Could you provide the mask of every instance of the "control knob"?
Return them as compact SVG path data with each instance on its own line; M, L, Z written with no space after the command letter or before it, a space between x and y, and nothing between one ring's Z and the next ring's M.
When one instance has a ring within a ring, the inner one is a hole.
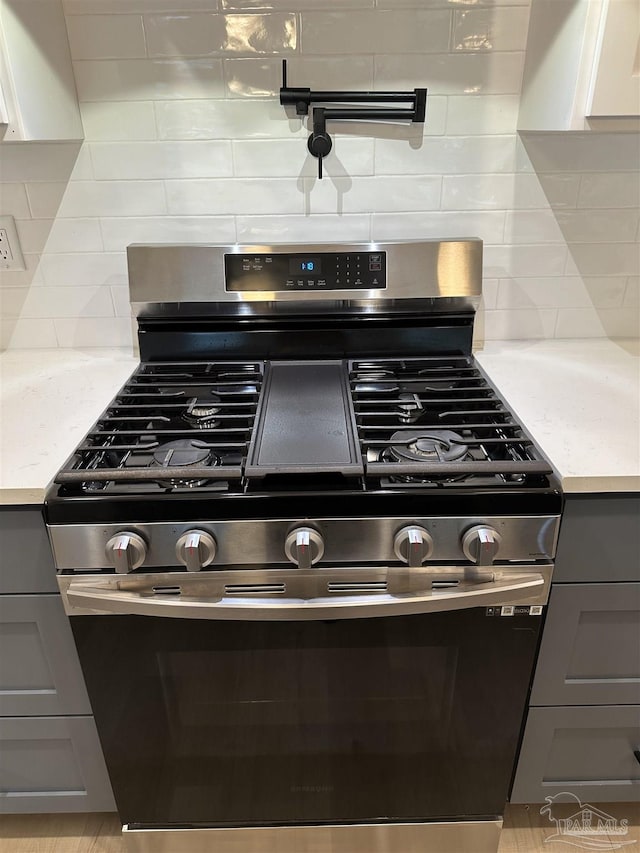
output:
M321 535L317 530L307 527L301 527L293 530L289 533L285 541L285 554L290 561L298 565L299 569L308 569L322 558L324 551L324 541Z
M423 527L415 525L411 525L401 529L396 533L394 541L394 551L398 559L403 562L414 568L420 567L430 556L433 551L433 539L429 532Z
M143 564L147 553L147 545L145 541L139 534L128 531L122 531L109 539L106 546L106 552L108 560L114 567L116 572L124 574L133 571Z
M498 552L501 542L501 536L494 528L484 525L476 525L467 530L464 534L461 542L463 551L466 558L480 566L488 566L492 564Z
M176 557L191 572L199 571L213 562L217 549L217 545L213 536L205 531L196 529L187 531L178 538L176 545Z

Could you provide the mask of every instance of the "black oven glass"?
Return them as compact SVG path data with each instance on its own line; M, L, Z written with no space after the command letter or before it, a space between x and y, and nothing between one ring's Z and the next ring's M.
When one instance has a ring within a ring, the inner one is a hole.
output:
M488 615L485 608L447 613L401 617L311 622L229 622L129 616L77 616L72 623L121 819L128 824L233 826L336 822L406 821L501 814L508 792L539 634L540 617Z

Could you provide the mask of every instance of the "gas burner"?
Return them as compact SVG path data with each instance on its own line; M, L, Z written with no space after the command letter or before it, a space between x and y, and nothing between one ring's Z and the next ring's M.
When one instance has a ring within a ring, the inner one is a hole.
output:
M153 461L156 466L163 468L195 466L209 466L214 467L219 464L219 459L208 445L200 441L189 439L180 439L165 443L154 449L153 454ZM208 483L207 478L171 478L158 481L160 485L166 488L196 488Z
M208 398L194 398L191 402L187 411L181 416L185 421L195 428L203 430L214 429L220 425L220 420L214 417L219 413L220 409L221 400L219 396L211 392Z
M468 452L468 447L460 435L450 430L441 430L438 429L412 432L400 431L394 433L390 440L393 444L388 448L391 461L403 462L407 461L420 462L432 462L436 463L457 461L464 458Z
M400 402L396 409L399 421L404 424L412 424L417 422L422 416L425 410L417 394L407 393L401 393L399 396Z

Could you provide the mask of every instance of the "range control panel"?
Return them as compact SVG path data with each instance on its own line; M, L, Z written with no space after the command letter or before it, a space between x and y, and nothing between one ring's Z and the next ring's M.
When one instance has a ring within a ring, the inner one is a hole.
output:
M325 253L315 252L310 254L298 253L256 254L224 254L226 290L231 292L244 291L263 292L286 291L361 290L382 289L386 288L386 252L363 252Z

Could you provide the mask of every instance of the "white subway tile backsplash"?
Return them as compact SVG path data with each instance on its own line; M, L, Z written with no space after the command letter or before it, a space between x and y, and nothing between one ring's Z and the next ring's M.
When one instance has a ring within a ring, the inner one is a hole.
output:
M159 181L132 181L91 181L75 182L68 185L60 206L59 217L81 217L158 215L167 211L163 183ZM32 190L31 185L27 188L31 198Z
M495 53L469 52L418 55L398 55L380 54L375 56L375 84L378 89L412 89L417 86L426 86L431 94L458 95L487 94L519 94L524 66L523 52L499 52Z
M540 244L538 245L497 245L484 247L484 275L496 278L543 277L563 276L567 253L567 247L562 244Z
M503 7L460 9L453 13L452 49L458 51L525 51L529 12L527 7Z
M605 173L587 173L582 176L578 199L578 206L586 208L640 208L640 177L637 171L622 173L613 172Z
M484 309L495 309L497 305L498 289L500 280L485 278L482 285L482 304Z
M170 216L142 217L105 218L101 220L101 228L106 252L123 251L130 243L208 243L231 244L236 242L236 226L233 216L187 216L183 217Z
M614 275L634 276L640 274L640 250L637 242L631 243L574 243L569 246L570 257L575 267L581 275L601 276Z
M307 176L312 177L318 173L318 160L309 154L305 140L275 140L270 142L237 140L233 142L234 175L241 177L263 176L278 177L290 176L294 177ZM366 139L342 139L335 135L332 149L328 156L323 159L323 170L328 174L369 175L373 174L373 141Z
M149 142L131 142L91 143L91 150L95 179L100 180L118 180L191 178L208 177L229 177L232 173L231 145L229 141L216 141L169 142L165 141Z
M58 287L11 288L3 288L1 298L3 319L18 318L28 319L45 318L67 318L71 316L86 317L114 317L113 304L109 287Z
M450 135L468 136L478 134L515 134L519 107L519 99L517 95L453 95L448 98L448 107L446 123L446 132Z
M308 55L308 51L288 58L288 85L324 90L368 90L373 87L374 73L374 59L371 51L366 49L361 56L354 51L347 55L334 55L332 51L330 57ZM280 63L278 63L278 71L280 74Z
M447 175L443 177L442 198L442 208L446 210L475 210L508 209L514 206L516 176L511 173L501 175ZM538 198L537 205L542 203Z
M553 176L541 178L534 174L488 174L486 175L444 175L443 180L442 208L447 209L506 209L517 210L545 208L549 203L548 199L553 198L554 207L575 206L580 176Z
M55 329L59 342L59 346L68 348L75 347L123 347L130 346L132 342L131 325L129 318L113 317L109 318L86 318L58 319L54 320Z
M40 253L44 250L48 253L71 252L100 252L104 249L98 220L85 218L73 219L60 219L46 219L17 220L16 224L23 251L29 253Z
M628 307L637 309L640 308L640 277L628 277L623 299L623 304Z
M305 54L337 54L398 52L419 54L448 51L452 14L447 10L426 10L397 11L301 12L301 29L302 49Z
M296 182L290 179L237 179L166 181L168 212L172 215L212 215L221 214L234 215L303 213L303 194Z
M92 180L94 176L91 158L89 148L86 144L83 144L79 152L69 179L72 181L85 180Z
M295 7L295 10L335 8L343 9L347 8L352 9L372 8L375 0L295 0L295 3L291 3L286 0L220 0L223 9L236 11L243 10L259 10L267 8L274 9L289 9Z
M605 337L606 335L603 324L597 312L594 308L575 308L571 309L563 309L559 313L556 330L556 336L561 338L584 337Z
M141 15L114 15L88 14L71 16L67 20L67 32L72 59L94 59L143 57L146 55L144 34Z
M227 98L275 98L282 84L282 67L280 61L269 59L232 59L224 58L223 65Z
M484 7L488 7L504 5L509 6L528 6L532 0L375 0L376 7L381 8L447 8L457 10L462 6Z
M567 211L556 211L556 218L565 240L570 243L579 242L605 243L610 242L629 242L635 240L640 217L640 211L627 209L619 210L594 210L576 209Z
M59 345L53 319L18 319L16 320L0 320L0 348L5 349L9 348L16 349L38 349L55 348Z
M81 14L122 14L161 12L174 12L178 7L182 12L204 10L210 12L216 11L219 4L218 0L63 0L63 6L66 16Z
M36 220L29 219L25 220L16 220L15 223L21 248L23 252L30 253L41 253L46 245L48 235L52 224L52 220Z
M77 90L80 101L112 101L127 100L132 101L224 97L221 60L216 58L187 59L174 59L91 60L87 61L77 61L73 63Z
M416 213L374 213L372 220L372 240L407 240L446 237L478 237L488 243L499 243L503 239L505 215L503 211L482 211L476 212L435 210Z
M625 290L627 286L625 277L585 277L582 278L585 289L589 295L590 303L597 308L607 308L620 307L624 302Z
M507 243L530 243L564 242L564 237L557 218L559 214L551 209L543 209L541 210L507 210L506 217L504 239Z
M612 309L608 310L601 310L600 314L603 325L608 336L612 338L632 338L637 340L640 336L640 312L631 312L626 309Z
M553 337L558 313L556 309L541 309L536 311L530 310L484 310L484 336L485 340L511 340L545 338Z
M491 173L512 171L515 163L515 145L514 136L503 136L471 137L447 137L441 138L425 137L418 147L395 140L376 140L375 153L376 174L438 174L484 172Z
M25 185L22 183L4 183L0 185L0 215L12 215L16 219L28 218L31 214L28 201Z
M42 257L40 265L46 286L72 286L76 287L125 284L127 280L127 266L124 252L118 253L70 253L46 254Z
M51 253L68 252L101 252L104 248L98 219L84 218L57 218L53 223L46 242L46 251Z
M589 307L592 303L588 290L580 277L571 277L566 276L549 278L522 278L504 279L500 281L498 290L497 309L514 309L564 307Z
M32 218L47 218L52 219L56 216L68 184L62 182L40 182L27 184L26 189Z
M353 242L477 236L485 242L485 277L478 335L487 339L590 335L636 335L640 333L640 135L619 133L516 134L529 0L300 0L294 5L282 0L63 0L87 143L0 144L0 212L15 216L28 269L0 274L1 346L128 346L132 336L125 250L130 242L221 243ZM288 57L288 85L329 90L429 90L426 124L361 122L330 125L334 146L325 163L325 180L317 181L317 162L306 150L309 122L278 103L282 56Z
M123 317L130 318L132 315L130 300L129 286L112 286L110 289L114 312L116 317Z
M297 20L294 14L270 13L243 15L188 14L152 15L143 16L149 57L178 57L203 56L224 53L259 54L279 54L294 51L297 46Z
M0 269L0 295L3 287L27 287L31 285L39 285L42 281L42 276L39 264L40 256L36 254L30 254L24 253L25 269L11 271Z
M576 206L580 179L580 175L572 173L560 174L541 174L537 175L547 203L554 209L572 208ZM533 180L535 175L528 177L523 174L520 178L520 184L526 184L526 180Z
M318 57L292 54L288 60L288 84L307 88L345 90L367 90L373 87L373 56L332 56L329 60L326 56ZM233 58L224 58L223 64L228 96L232 98L241 98L276 97L282 84L282 64L279 59ZM290 114L296 115L293 109Z
M265 217L245 216L237 218L237 238L239 243L272 245L290 242L301 242L312 243L317 241L320 234L323 242L368 242L371 238L370 216L366 214L356 215L332 215L299 216L269 216Z
M307 131L300 118L288 118L281 106L276 102L234 99L215 101L202 99L183 101L155 101L158 138L166 140L238 139L265 139L290 138L304 134L306 143Z
M115 101L111 102L101 101L85 101L80 104L81 115L86 139L103 141L112 140L151 140L156 138L156 126L153 102L135 101Z
M62 143L48 142L44 143L32 142L25 144L9 142L3 143L0 149L0 182L59 181L68 181L79 154L80 146L79 142L66 142Z
M380 177L337 177L320 181L310 178L305 179L306 213L369 213L373 211L412 211L433 210L438 208L441 184L440 176Z
M537 171L546 172L558 171L591 172L636 172L640 161L640 133L605 133L590 132L578 133L522 134L523 141L532 163Z

